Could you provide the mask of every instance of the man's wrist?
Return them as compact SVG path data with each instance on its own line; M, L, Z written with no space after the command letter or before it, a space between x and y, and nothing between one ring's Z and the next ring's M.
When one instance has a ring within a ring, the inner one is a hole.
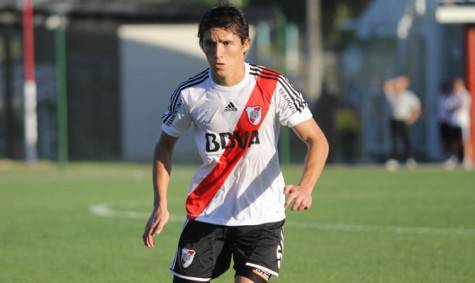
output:
M314 187L313 186L309 186L304 184L299 184L300 189L303 191L310 193L312 193Z
M154 205L154 209L157 210L167 210L167 203L161 202L159 203L155 203Z

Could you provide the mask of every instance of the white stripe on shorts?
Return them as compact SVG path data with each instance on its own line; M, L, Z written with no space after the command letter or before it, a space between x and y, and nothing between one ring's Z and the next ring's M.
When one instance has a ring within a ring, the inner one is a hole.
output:
M272 270L262 266L255 264L247 262L246 263L245 265L248 266L260 269L273 275L277 277L280 275L276 272Z

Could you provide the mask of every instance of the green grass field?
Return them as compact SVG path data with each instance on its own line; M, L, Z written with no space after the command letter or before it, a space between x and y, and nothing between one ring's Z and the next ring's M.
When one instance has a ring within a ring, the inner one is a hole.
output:
M423 167L413 172L404 170L392 173L376 167L327 167L314 194L314 205L311 210L298 213L288 212L285 234L285 250L280 277L273 282L299 283L420 282L475 282L475 173L458 170L449 173L437 167ZM171 276L168 270L175 248L182 223L186 187L193 171L192 167L174 167L169 199L170 212L174 215L164 231L157 240L158 245L150 250L143 247L141 236L146 219L152 204L151 171L147 164L74 164L60 168L51 164L41 163L34 167L16 163L2 162L0 166L0 282L49 282L142 282L171 282ZM287 182L296 182L300 175L300 166L284 167ZM221 278L212 282L233 282L233 272L229 271Z

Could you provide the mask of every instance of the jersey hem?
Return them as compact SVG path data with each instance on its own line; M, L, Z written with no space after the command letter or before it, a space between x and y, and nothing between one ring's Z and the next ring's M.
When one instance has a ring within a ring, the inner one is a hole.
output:
M232 224L220 222L221 221L212 221L204 219L200 219L200 217L194 218L193 221L196 221L209 224L223 226L231 227L248 226L262 225L265 224L278 222L283 221L287 218L284 216L285 217L274 219L268 219L263 221L255 222L249 222Z

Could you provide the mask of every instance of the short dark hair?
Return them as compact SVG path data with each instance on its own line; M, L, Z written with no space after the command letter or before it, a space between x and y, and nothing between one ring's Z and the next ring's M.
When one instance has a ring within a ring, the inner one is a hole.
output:
M240 37L242 43L245 39L249 37L249 25L247 20L243 12L239 9L231 5L225 4L213 8L209 10L203 15L199 24L198 34L200 45L203 39L204 33L212 28L222 28L227 30L231 29L236 35Z

